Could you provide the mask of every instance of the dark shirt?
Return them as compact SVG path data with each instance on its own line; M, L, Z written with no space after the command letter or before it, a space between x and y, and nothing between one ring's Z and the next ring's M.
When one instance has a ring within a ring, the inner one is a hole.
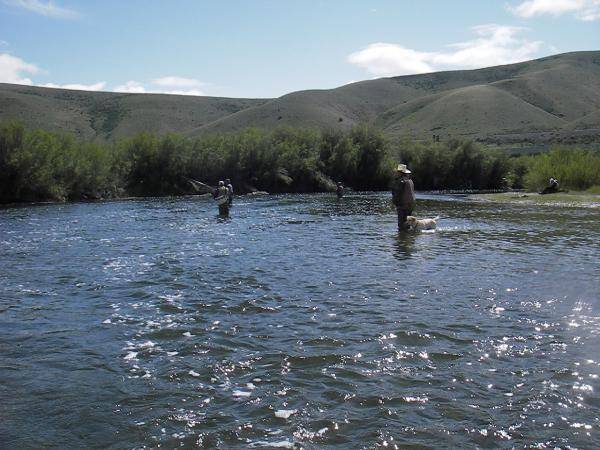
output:
M412 180L406 178L402 178L398 176L392 182L392 200L395 206L400 209L410 210L414 209L415 201L414 184Z

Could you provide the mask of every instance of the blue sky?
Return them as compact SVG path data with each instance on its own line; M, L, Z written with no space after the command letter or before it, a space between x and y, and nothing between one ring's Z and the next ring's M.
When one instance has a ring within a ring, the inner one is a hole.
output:
M520 61L562 52L582 50L600 50L600 0L562 0L408 1L392 0L352 1L231 0L209 1L108 0L98 1L54 0L0 0L0 82L123 92L170 92L186 94L243 97L274 97L298 90L336 87L357 80L432 71L482 67Z

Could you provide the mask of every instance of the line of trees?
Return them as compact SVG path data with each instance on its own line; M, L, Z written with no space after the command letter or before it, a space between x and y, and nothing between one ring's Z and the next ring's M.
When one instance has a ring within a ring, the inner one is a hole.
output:
M145 133L108 143L76 140L72 135L25 129L20 123L1 123L0 128L0 202L95 199L128 196L180 195L190 193L192 188L186 179L191 178L215 185L220 179L231 178L238 191L264 190L270 192L309 192L334 190L337 180L357 190L378 190L387 189L397 163L404 162L412 169L416 187L421 190L466 189L493 189L503 187L507 182L514 187L543 185L549 176L558 176L562 186L572 184L573 188L585 188L590 184L598 184L598 153L580 150L559 149L549 154L524 158L510 158L502 152L488 150L471 141L457 140L425 144L410 142L391 144L379 130L362 124L346 132L291 128L280 128L270 131L250 128L239 132L207 135L194 138L171 134L161 136Z
M412 172L415 185L422 190L485 190L502 189L509 182L517 187L522 182L513 173L514 163L504 151L486 149L470 140L453 139L445 142L421 143L403 142L395 146L392 150L393 159L406 163Z
M100 143L76 140L70 135L37 130L28 130L18 123L2 123L0 127L0 202L58 200L131 196L174 195L190 193L191 186L185 179L191 178L215 185L219 179L231 178L240 191L263 190L271 192L308 192L333 190L338 179L357 189L365 190L385 188L389 179L387 145L382 133L367 127L358 127L347 133L324 133L308 129L281 128L270 132L251 128L237 133L216 134L193 138L172 134L161 136L145 133L110 143Z

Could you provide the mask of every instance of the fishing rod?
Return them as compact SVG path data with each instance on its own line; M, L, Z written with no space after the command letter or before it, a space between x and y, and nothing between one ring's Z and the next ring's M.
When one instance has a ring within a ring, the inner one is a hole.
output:
M183 178L190 183L196 192L207 191L214 194L215 190L217 189L207 184L197 180L189 178L184 176Z

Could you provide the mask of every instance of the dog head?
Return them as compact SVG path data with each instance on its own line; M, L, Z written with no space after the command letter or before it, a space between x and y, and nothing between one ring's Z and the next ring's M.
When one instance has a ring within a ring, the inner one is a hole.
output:
M414 216L407 216L406 220L406 224L411 227L415 227L417 225L418 221L418 219Z

